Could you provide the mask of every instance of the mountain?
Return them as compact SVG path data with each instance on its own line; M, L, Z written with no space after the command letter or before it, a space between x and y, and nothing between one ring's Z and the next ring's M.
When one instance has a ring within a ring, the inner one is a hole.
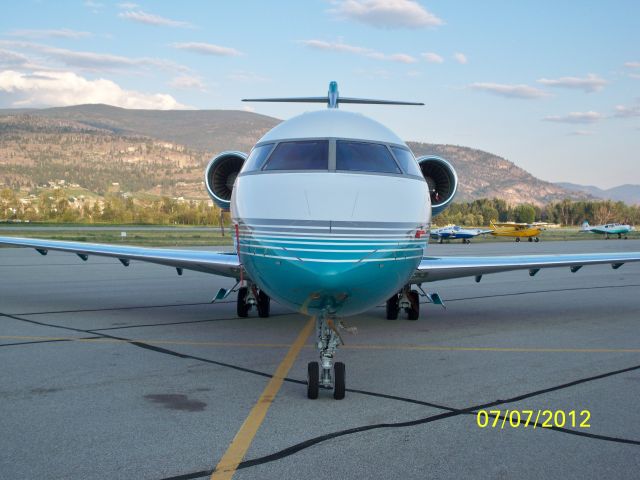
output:
M243 111L221 110L145 110L127 109L100 104L40 109L24 109L0 110L0 118L10 115L15 116L27 115L33 118L41 117L65 121L69 121L116 135L129 136L142 136L175 142L196 150L212 152L233 149L249 151L256 139L281 121L270 117Z
M500 198L511 204L531 203L540 206L553 201L558 201L566 198L573 199L582 199L589 198L588 193L569 190L555 184L538 179L512 162L501 157L484 151L461 146L407 142L416 156L427 155L431 154L440 156L450 161L457 171L459 182L457 201L469 201L481 198Z
M30 188L56 180L62 180L101 194L111 190L143 194L182 196L186 198L206 198L202 180L206 163L215 153L225 150L238 150L248 152L254 143L281 120L249 112L218 110L190 110L178 111L132 110L104 105L80 105L71 107L0 110L0 183L16 188ZM457 170L460 182L457 201L465 201L481 198L501 198L512 204L525 203L542 204L566 198L588 198L589 194L538 179L508 160L487 152L460 146L408 142L416 156L434 154L448 159Z
M640 205L640 185L625 184L605 190L595 186L586 185L588 186L564 182L558 182L557 185L565 189L577 192L584 192L594 197L602 199L607 199L617 201L622 201L628 204L633 204Z

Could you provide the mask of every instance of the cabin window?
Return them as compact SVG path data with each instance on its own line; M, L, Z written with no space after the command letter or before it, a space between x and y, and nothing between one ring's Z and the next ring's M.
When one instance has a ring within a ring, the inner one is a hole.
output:
M277 145L264 168L264 170L328 170L328 140L311 140L309 141L300 141L282 142Z
M395 147L391 147L394 154L400 165L406 174L422 177L423 176L419 166L412 153L408 150L403 148Z
M402 173L386 145L372 143L349 141L337 141L336 148L336 170L400 174Z
M253 149L244 164L242 171L245 172L259 170L263 165L268 156L272 149L274 144L271 143L258 146Z

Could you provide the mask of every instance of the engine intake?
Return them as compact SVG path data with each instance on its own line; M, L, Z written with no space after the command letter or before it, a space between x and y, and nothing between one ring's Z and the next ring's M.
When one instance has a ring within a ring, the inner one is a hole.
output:
M205 170L205 184L208 192L212 199L222 210L227 211L230 209L231 196L235 180L243 165L247 157L245 153L234 151L227 151L219 154L210 161Z
M446 209L454 198L458 185L458 179L455 170L449 162L438 156L422 156L417 159L424 177L428 185L431 199L432 213L434 216L440 213Z

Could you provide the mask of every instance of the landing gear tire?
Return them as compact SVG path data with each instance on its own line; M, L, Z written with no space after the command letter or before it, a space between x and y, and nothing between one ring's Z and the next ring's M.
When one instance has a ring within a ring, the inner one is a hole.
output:
M532 242L533 240L532 236L531 238L530 236L528 239L528 242Z
M344 399L345 395L345 364L341 362L336 362L334 365L334 394L333 392L334 399L339 400Z
M307 397L310 399L317 399L319 392L319 366L318 362L308 362L307 385Z
M406 294L410 300L411 306L405 309L408 316L408 319L413 321L418 320L419 316L419 295L416 290L412 290Z
M629 238L625 235L624 238L625 240Z
M537 237L535 237L534 240L536 243L540 241L541 240Z
M520 242L520 238L518 237L516 237L515 240L516 242Z
M248 317L249 307L246 303L246 299L248 291L248 287L242 287L238 289L237 302L237 315L240 317Z
M399 301L398 295L393 295L386 303L386 320L397 320L399 311L398 305Z
M261 290L258 294L257 299L257 308L259 317L264 318L269 317L270 313L270 297L265 293Z

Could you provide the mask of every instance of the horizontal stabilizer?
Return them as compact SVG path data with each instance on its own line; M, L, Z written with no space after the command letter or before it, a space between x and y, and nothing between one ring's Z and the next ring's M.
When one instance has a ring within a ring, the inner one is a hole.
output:
M346 97L339 97L337 82L330 82L329 89L327 96L317 97L262 98L242 99L243 102L265 102L288 103L326 103L329 108L338 108L339 103L361 104L382 105L404 105L423 106L425 103L418 102L396 101Z
M383 100L359 98L345 97L339 97L339 103L359 104L382 105L401 105L424 106L424 103L420 102L393 101L389 100ZM246 99L242 99L243 102L270 102L293 103L330 103L328 97L291 97L289 98L266 98Z
M301 97L279 98L268 98L246 99L242 99L243 102L272 102L295 103L328 103L328 97Z

